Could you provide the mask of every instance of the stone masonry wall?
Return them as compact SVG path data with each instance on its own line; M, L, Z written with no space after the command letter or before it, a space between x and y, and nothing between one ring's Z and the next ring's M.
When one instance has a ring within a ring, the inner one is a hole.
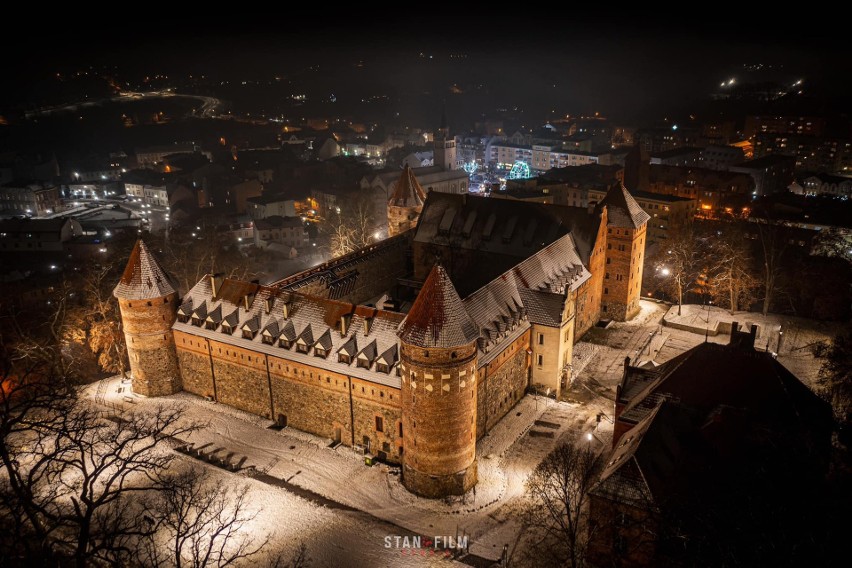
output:
M179 362L186 377L184 389L194 394L213 397L219 402L322 437L337 439L346 445L369 446L369 452L391 462L398 462L402 453L400 390L276 357L211 340L209 344L213 363L212 375L207 339L176 331ZM381 424L375 417L381 417Z
M146 300L128 300L120 299L119 303L130 365L134 392L147 396L163 396L181 391L181 379L171 327L175 320L178 300L177 294L173 293L165 297Z
M451 494L463 494L476 483L476 435L475 420L477 404L476 347L474 342L464 346L444 349L435 348L425 349L401 343L402 416L405 441L403 460L403 482L410 491L429 497L439 497Z
M645 240L645 225L636 230L620 227L608 227L606 259L602 308L602 317L608 317L620 321L627 321L639 312L638 298L640 293Z
M479 369L478 399L476 436L478 440L504 417L524 395L527 387L530 363L527 351L530 346L530 335L528 331L518 338L493 361Z

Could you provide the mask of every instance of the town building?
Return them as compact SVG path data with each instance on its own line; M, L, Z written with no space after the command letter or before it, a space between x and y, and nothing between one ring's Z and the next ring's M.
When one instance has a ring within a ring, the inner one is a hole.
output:
M817 174L806 174L796 177L798 178L790 187L791 192L802 195L816 196L821 195L826 195L849 198L852 197L852 177L845 177L819 173Z
M742 148L737 146L719 145L709 145L702 150L700 160L700 165L705 168L719 170L727 170L733 165L742 162L745 156Z
M752 176L744 172L721 171L703 168L656 165L650 165L648 172L648 191L656 194L671 195L696 201L696 210L704 215L722 211L739 209L750 201L755 191L755 182Z
M191 154L200 151L200 147L191 142L164 145L138 148L135 150L137 165L141 168L155 169L161 165L166 156L180 154Z
M253 239L256 246L260 248L266 248L273 244L282 245L288 249L301 249L308 246L308 234L303 220L299 217L287 217L275 215L258 219L254 221Z
M766 133L817 136L822 136L825 128L825 118L813 116L790 116L768 115L751 115L746 117L743 134L746 138L753 138L757 135Z
M274 216L287 217L296 217L295 201L287 198L281 195L267 195L263 194L259 196L246 198L246 210L250 217L254 220L262 219Z
M625 362L623 377L616 392L612 446L598 481L589 494L589 513L594 532L590 534L587 560L597 565L632 567L693 564L705 538L721 533L713 528L718 523L765 523L754 503L778 501L777 491L794 483L805 484L816 482L827 470L831 442L832 416L831 406L805 386L767 351L756 350L755 339L769 340L769 330L752 326L751 331L740 331L734 321L729 345L705 342L660 365L631 366L629 357ZM713 537L711 557L723 543ZM789 494L784 500L795 501Z
M394 190L387 204L388 230L388 235L392 237L398 234L406 232L416 227L421 212L426 199L426 195L416 178L412 169L406 165L399 179L395 185Z
M794 179L795 159L791 157L780 155L769 155L730 166L729 171L749 174L754 180L754 195L761 196L785 192Z
M25 218L0 219L0 252L53 252L64 251L67 242L84 233L79 221L65 218L35 219Z
M666 241L676 235L685 234L692 226L697 208L697 199L647 192L630 192L633 197L639 205L649 216L647 227L647 243L650 245ZM589 203L593 205L603 200L607 192L595 189L588 191Z
M370 455L402 466L402 483L411 491L431 498L464 493L477 481L476 443L530 390L556 397L571 378L573 343L603 317L624 321L639 312L638 297L645 243L645 227L649 217L619 184L594 208L568 207L436 192L426 194L416 227L267 286L207 274L179 300L174 287L144 246L139 242L115 291L124 318L136 392L153 396L183 390L361 450ZM416 207L424 194L411 168L405 169L397 186L401 192L393 207Z
M653 152L650 155L650 165L694 166L700 165L702 153L702 148L694 147L679 147L668 150Z
M42 216L49 215L59 210L61 204L59 190L55 185L36 182L17 181L0 186L0 213L7 215L23 215Z

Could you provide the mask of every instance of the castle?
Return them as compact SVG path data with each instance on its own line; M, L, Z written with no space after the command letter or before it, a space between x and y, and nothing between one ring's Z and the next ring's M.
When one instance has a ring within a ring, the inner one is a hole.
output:
M573 342L602 318L627 320L637 313L648 217L621 185L613 188L599 205L589 209L423 191L410 171L404 171L397 185L406 191L404 202L390 200L389 211L400 231L396 236L266 286L207 275L180 299L175 285L140 240L114 293L118 298L127 339L134 391L151 397L186 391L352 447L402 467L402 481L410 491L430 498L465 493L477 482L476 443L530 390L557 397L570 379Z

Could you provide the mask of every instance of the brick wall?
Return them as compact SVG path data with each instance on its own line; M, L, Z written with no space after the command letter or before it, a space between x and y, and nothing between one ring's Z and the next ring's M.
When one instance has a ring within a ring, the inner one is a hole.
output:
M478 370L479 383L478 388L477 427L476 438L480 438L506 415L523 396L527 389L530 362L527 352L530 346L530 333L526 331L493 360Z
M579 341L585 333L601 319L601 302L605 269L607 238L607 213L605 208L602 212L594 247L591 251L588 269L592 276L578 288L576 299L576 309L574 341Z
M602 297L601 316L621 321L629 320L638 313L642 273L642 263L644 256L646 225L636 229L618 227L608 227L606 243L606 264L604 268L604 292Z
M369 441L369 452L396 463L400 458L401 394L397 389L267 355L213 340L209 341L213 373L207 339L176 331L178 355L186 379L184 389L194 394L213 397L219 402L325 438L338 439L344 444L365 446L365 436ZM376 416L381 417L382 432L377 431Z
M120 308L131 371L133 392L147 396L161 396L175 393L181 391L181 379L171 326L175 322L178 298L177 294L173 293L163 298L155 298L148 300L118 300Z
M402 413L405 444L403 458L403 482L410 491L429 497L439 497L451 494L463 494L476 483L476 427L475 422L477 407L476 347L474 341L468 345L449 349L424 349L401 343Z
M659 522L648 510L620 503L592 494L589 498L590 525L594 527L589 540L586 557L587 561L597 566L610 566L622 568L636 568L654 565L656 546L655 536L659 531Z
M387 210L388 224L388 232L389 236L394 236L416 227L418 221L421 208L411 207L398 207L389 205Z

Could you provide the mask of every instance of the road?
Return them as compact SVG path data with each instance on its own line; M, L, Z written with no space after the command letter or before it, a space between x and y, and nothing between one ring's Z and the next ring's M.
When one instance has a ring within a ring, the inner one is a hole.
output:
M171 91L158 91L144 92L122 91L116 96L87 101L82 101L37 109L26 113L27 118L50 115L55 113L68 112L75 112L83 108L88 108L98 106L107 102L124 102L135 101L144 99L181 97L199 100L202 104L200 108L195 109L189 115L202 118L211 118L216 116L218 109L223 106L222 101L214 97L201 95L195 95L175 93Z

